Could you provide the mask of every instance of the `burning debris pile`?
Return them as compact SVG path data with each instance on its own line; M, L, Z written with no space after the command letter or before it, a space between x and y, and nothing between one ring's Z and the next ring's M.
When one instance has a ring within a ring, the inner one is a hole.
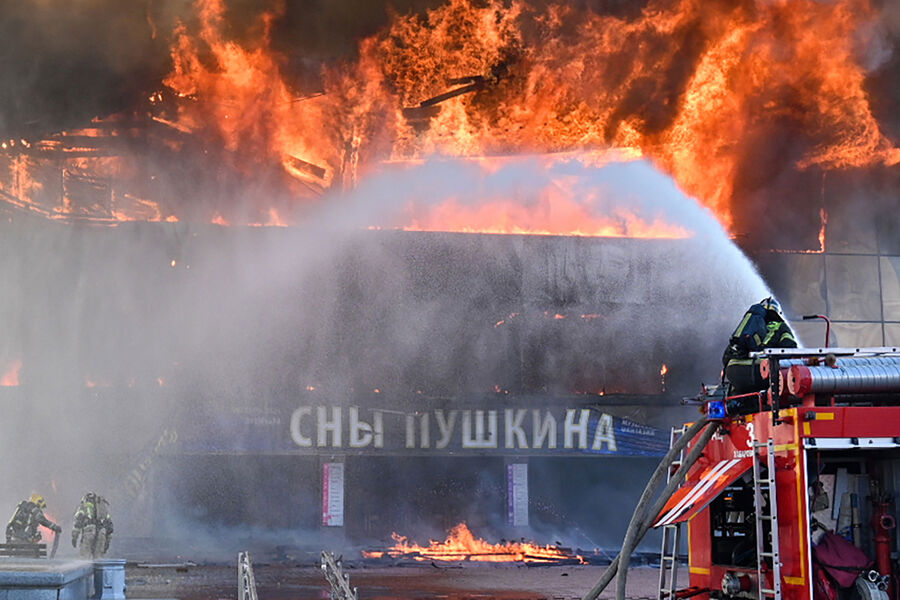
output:
M498 543L493 544L475 536L463 522L451 529L446 540L442 541L431 540L428 546L421 546L396 533L392 536L396 543L386 550L375 550L363 551L363 557L373 559L389 558L400 560L449 562L518 562L532 565L541 564L555 565L568 564L586 564L585 558L569 549L558 545L541 545L523 540L519 542L502 540Z
M172 215L164 216L157 201L149 199L160 195L152 188L153 177L147 178L147 172L140 163L140 155L131 151L137 146L150 153L157 143L180 143L166 131L161 132L151 121L112 119L93 123L90 127L59 132L33 142L24 139L3 141L0 162L5 167L0 174L0 197L4 202L3 209L11 216L34 214L53 220L99 224L113 224L123 221L147 221L176 220ZM159 138L160 132L169 139Z

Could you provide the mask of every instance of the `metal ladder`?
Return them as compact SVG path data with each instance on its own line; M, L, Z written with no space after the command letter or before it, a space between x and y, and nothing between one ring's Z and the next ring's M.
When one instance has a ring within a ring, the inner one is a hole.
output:
M330 586L330 600L359 600L358 589L350 586L349 576L343 572L342 557L336 559L333 553L323 550L321 554L321 561L320 565L324 575Z
M238 555L238 563L237 567L238 573L238 600L257 600L257 590L250 557L249 552L240 552Z
M660 556L660 569L658 589L658 600L676 600L678 555L680 540L680 534L681 522L664 525L662 529L662 542ZM667 483L682 464L684 456L683 449L678 458L670 463L667 475ZM687 430L685 426L672 427L670 434L670 449L676 441Z
M766 443L754 442L753 459L753 474L756 512L756 537L758 568L758 583L760 600L771 598L775 600L782 600L780 548L777 509L777 501L775 477L775 458L774 441L770 438ZM767 474L764 479L761 475L761 466L762 458L759 451L764 447L767 451ZM766 587L764 573L769 571L765 561L771 559L772 588ZM763 525L766 520L770 525L769 533L771 544L771 549L766 551L766 542ZM768 489L768 503L764 506L762 492L764 487Z

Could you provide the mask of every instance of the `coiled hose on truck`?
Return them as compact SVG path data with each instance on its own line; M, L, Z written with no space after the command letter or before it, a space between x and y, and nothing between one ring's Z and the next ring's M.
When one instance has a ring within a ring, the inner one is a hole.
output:
M627 572L631 556L636 546L651 528L655 519L671 496L681 487L687 473L700 456L706 445L719 428L719 423L708 421L705 415L694 423L675 442L654 471L637 504L623 541L622 549L592 589L584 596L582 600L596 600L600 594L618 574L616 588L616 600L624 600ZM670 465L680 454L691 440L699 435L699 438L678 469L654 502L653 498L657 489L668 473Z

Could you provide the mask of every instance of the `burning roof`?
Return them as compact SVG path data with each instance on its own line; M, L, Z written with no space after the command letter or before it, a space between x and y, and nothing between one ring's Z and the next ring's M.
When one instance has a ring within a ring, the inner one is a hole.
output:
M655 0L624 8L603 10L577 3L446 0L420 12L391 12L379 30L346 27L356 53L327 53L290 33L320 14L282 2L252 15L222 0L198 0L186 11L162 2L148 4L142 27L133 18L128 25L150 49L168 54L168 75L153 77L143 68L143 102L119 103L120 113L140 115L147 131L163 131L161 144L137 144L120 153L122 165L83 156L87 164L62 164L62 197L71 197L70 188L102 188L110 178L140 180L139 191L122 190L103 211L62 206L47 215L97 213L107 219L178 220L271 224L303 221L304 207L321 202L340 202L338 192L353 189L391 162L417 161L435 154L471 157L489 163L498 155L619 150L647 158L671 175L680 187L712 210L732 233L756 233L760 227L789 229L802 250L818 247L823 172L897 164L896 125L888 119L896 103L881 82L896 60L890 50L897 37L896 20L889 5L867 0L776 2L698 2L691 0ZM506 210L492 225L472 224L476 214L458 214L449 198L433 219L445 230L530 230ZM4 154L15 162L48 141L77 146L46 129L37 137L12 138ZM19 183L2 182L3 190L20 201L33 202L42 192L21 183L22 166L13 167ZM798 217L771 217L787 201Z

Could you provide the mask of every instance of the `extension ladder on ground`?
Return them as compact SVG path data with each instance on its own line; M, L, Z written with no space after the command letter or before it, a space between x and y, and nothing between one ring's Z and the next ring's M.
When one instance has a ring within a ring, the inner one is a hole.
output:
M237 567L238 573L238 600L258 600L256 585L249 552L240 552L238 555L238 563Z
M753 459L753 473L756 515L756 536L759 596L760 600L772 599L781 600L782 596L781 581L781 568L776 487L775 476L775 456L774 441L770 438L766 443L754 442ZM766 464L767 472L764 479L761 474L762 460L760 449L766 449ZM767 548L764 524L769 522L769 548ZM766 574L771 571L772 587L767 587ZM764 503L763 488L768 489L768 501ZM771 570L766 563L768 558L771 562Z
M658 600L676 600L678 555L680 540L680 532L681 522L664 525L662 529L662 545L660 555L660 570L658 590ZM670 463L667 478L667 483L675 472L682 464L684 456L683 449L677 458ZM670 435L670 449L680 437L684 434L687 428L683 427L672 427Z
M330 600L359 600L359 596L358 589L350 586L349 576L343 572L342 557L335 559L334 554L330 552L323 550L321 554L321 561L320 565L324 575L330 586Z

